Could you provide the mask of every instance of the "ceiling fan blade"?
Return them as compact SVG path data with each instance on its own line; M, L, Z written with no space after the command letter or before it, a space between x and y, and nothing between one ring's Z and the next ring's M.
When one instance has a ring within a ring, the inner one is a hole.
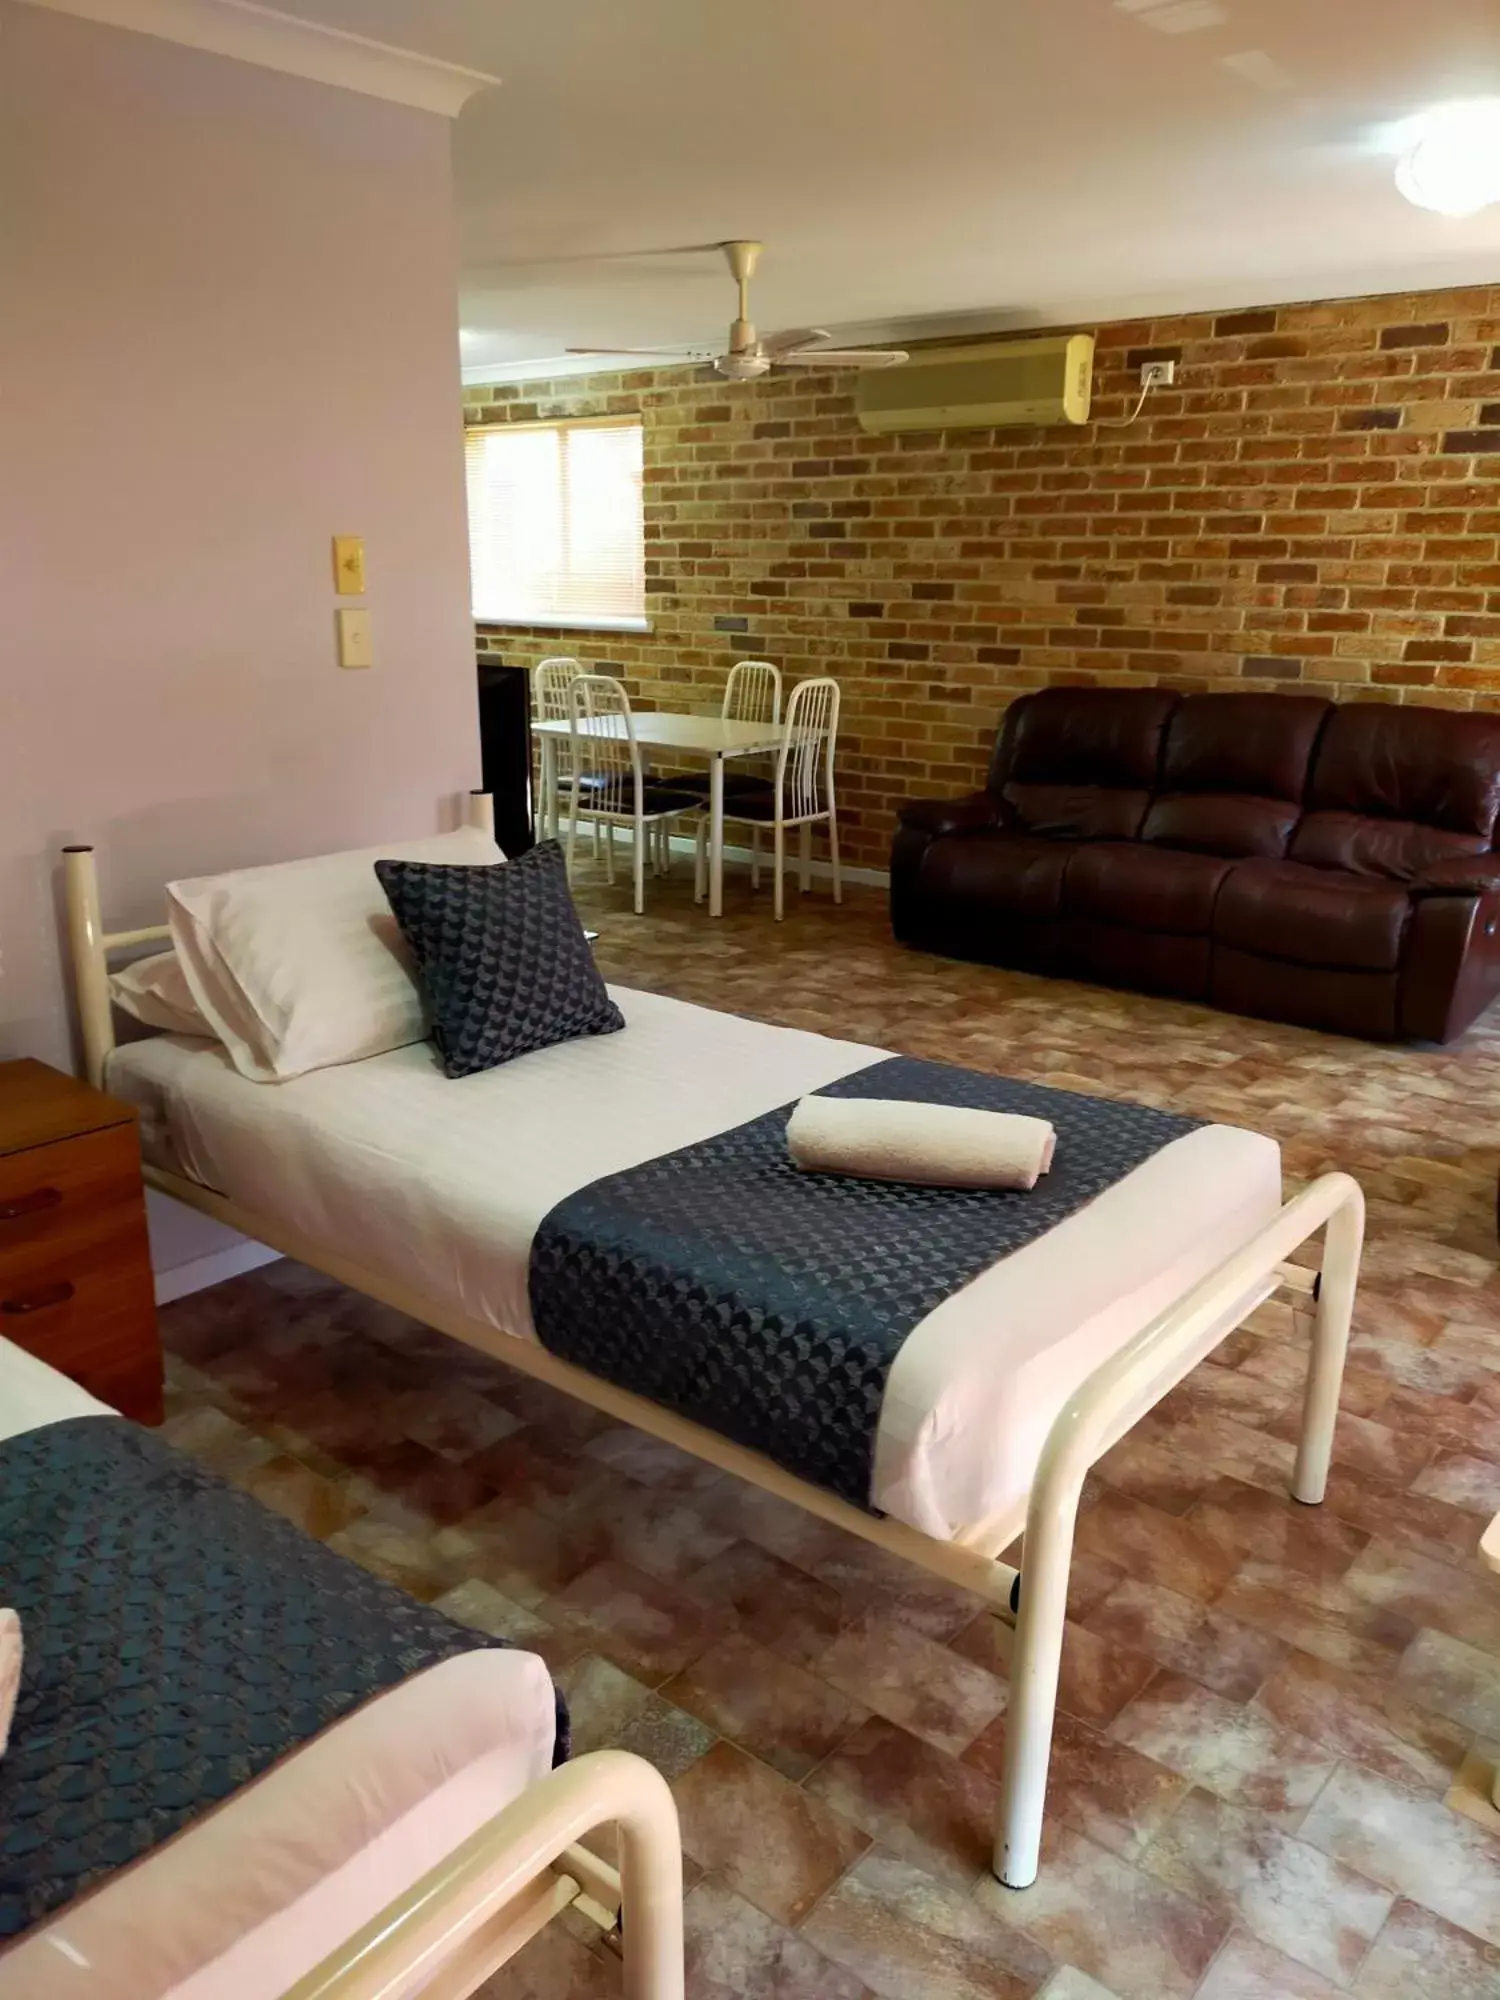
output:
M775 333L764 337L760 343L762 351L773 359L790 351L824 346L832 343L833 335L824 328L805 328Z
M581 251L556 255L516 256L475 263L466 267L472 273L496 272L507 273L531 269L559 268L574 265L647 261L655 259L684 258L722 251L722 243L710 242Z
M783 354L772 357L776 366L815 369L875 369L905 364L909 359L908 352L900 350L842 350L829 348L822 350L814 349Z
M564 349L564 353L579 355L623 355L650 356L681 359L686 362L704 358L711 358L711 351L678 347L646 348L602 347L581 347L569 346Z

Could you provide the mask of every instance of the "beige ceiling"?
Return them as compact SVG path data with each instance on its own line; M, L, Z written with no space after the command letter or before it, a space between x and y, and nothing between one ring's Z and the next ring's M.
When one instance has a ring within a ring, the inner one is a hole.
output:
M466 364L547 359L569 344L719 339L732 301L716 257L627 255L746 234L768 242L755 302L762 328L811 323L864 332L1036 324L1500 278L1500 207L1461 222L1412 209L1394 191L1388 147L1392 122L1444 98L1500 92L1500 0L735 0L282 0L304 16L502 75L503 86L470 102L455 130Z

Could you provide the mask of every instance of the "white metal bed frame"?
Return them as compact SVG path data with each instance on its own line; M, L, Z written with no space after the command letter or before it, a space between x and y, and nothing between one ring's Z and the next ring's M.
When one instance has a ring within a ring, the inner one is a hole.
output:
M563 1910L573 1906L596 1923L621 1949L624 2000L684 2000L681 1852L676 1807L667 1783L649 1763L632 1753L606 1749L578 1758L534 1784L292 1987L282 2000L392 2000L419 1990L425 2000L464 2000ZM612 1822L619 1827L619 1872L578 1843L584 1835Z
M1258 1307L1276 1296L1286 1301L1310 1347L1302 1423L1291 1487L1293 1498L1311 1506L1324 1498L1363 1238L1364 1202L1359 1183L1341 1172L1315 1179L1237 1251L1092 1372L1074 1393L1050 1428L1026 1503L965 1527L951 1542L932 1538L896 1520L865 1513L743 1447L555 1357L537 1342L514 1340L503 1358L511 1365L980 1596L993 1613L1017 1627L993 1869L1005 1886L1027 1888L1036 1878L1076 1517L1085 1476L1098 1459ZM497 1331L180 1176L147 1166L146 1180L161 1191L412 1317L492 1354ZM92 848L65 849L68 922L87 1075L99 1083L115 1041L106 974L109 952L169 939L165 927L111 934L103 930ZM1288 1261L1321 1233L1322 1255L1318 1271ZM473 793L470 822L492 827L489 795ZM1025 1576L999 1559L1021 1534Z

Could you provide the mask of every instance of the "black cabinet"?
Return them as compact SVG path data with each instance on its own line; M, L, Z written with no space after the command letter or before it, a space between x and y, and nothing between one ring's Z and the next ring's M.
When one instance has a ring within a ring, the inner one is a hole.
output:
M478 692L483 788L493 796L496 841L507 856L520 855L535 844L531 773L529 674L523 669L481 658L478 664Z

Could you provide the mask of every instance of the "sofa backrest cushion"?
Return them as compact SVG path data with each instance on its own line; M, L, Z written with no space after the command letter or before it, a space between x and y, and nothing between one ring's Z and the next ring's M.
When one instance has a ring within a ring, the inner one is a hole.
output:
M1182 701L1168 723L1158 790L1145 819L1140 838L1152 844L1226 856L1283 858L1300 816L1314 746L1333 705L1317 697L1258 693L1193 695Z
M1322 732L1314 758L1305 811L1289 850L1294 860L1366 875L1406 879L1440 859L1488 851L1492 844L1500 801L1500 715L1372 703L1354 703L1338 708Z
M1021 696L1008 709L991 765L990 788L1002 794L1023 829L1045 837L1083 839L1134 839L1138 834L1157 780L1163 734L1179 698L1165 690L1056 687Z

